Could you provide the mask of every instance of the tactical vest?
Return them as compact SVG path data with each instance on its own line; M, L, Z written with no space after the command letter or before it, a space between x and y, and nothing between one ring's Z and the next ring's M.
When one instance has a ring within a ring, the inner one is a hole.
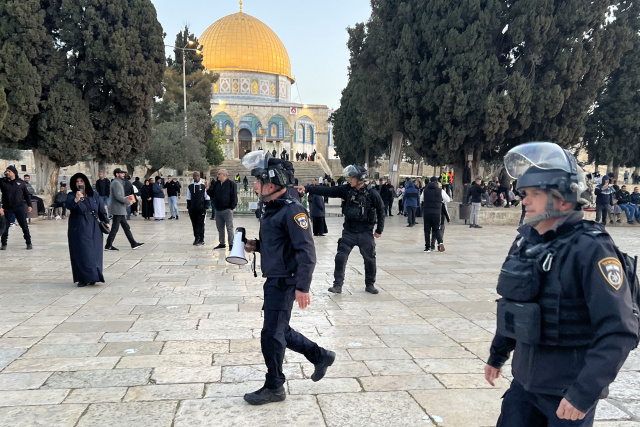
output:
M502 267L498 280L497 292L502 298L498 300L497 329L500 334L531 345L567 346L576 347L590 345L594 334L585 298L563 298L561 278L562 265L573 248L573 243L582 233L605 234L602 230L581 220L571 232L552 241L523 249L523 238L518 241L518 249L508 256Z
M345 216L345 220L349 222L356 221L368 224L375 224L376 220L376 211L369 198L369 190L364 186L360 191L354 188L350 188L349 192L345 201L343 209L343 215Z

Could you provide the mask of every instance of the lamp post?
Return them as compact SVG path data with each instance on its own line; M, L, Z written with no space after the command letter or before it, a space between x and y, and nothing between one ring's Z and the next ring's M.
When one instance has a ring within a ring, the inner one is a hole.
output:
M182 50L183 62L183 94L184 116L184 133L187 137L187 115L186 80L186 51L195 51L198 55L202 52L197 49L187 48L192 45L196 42L191 39L183 48L179 48L175 46L169 45L164 45L167 47L171 47L178 50Z

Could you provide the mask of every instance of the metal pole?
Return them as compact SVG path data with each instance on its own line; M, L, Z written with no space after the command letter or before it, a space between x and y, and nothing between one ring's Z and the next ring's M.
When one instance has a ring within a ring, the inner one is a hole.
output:
M186 61L185 57L186 53L184 49L182 50L183 56L183 84L184 106L184 130L185 138L187 135L187 108L186 87L186 68L185 70Z

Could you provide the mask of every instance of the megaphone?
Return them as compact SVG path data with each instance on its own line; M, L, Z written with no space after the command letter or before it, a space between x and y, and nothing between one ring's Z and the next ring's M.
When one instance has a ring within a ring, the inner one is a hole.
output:
M245 252L244 245L246 241L245 232L245 228L238 227L235 234L233 244L233 248L229 254L226 258L226 262L236 265L244 265L248 263L248 261L245 256Z

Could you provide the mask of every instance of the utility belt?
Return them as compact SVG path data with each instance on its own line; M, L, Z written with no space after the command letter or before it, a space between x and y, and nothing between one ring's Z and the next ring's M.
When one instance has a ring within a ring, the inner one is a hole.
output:
M530 345L574 346L585 346L590 345L593 335L589 313L585 298L563 298L560 276L560 267L552 269L554 259L564 257L553 247L561 245L564 241L568 243L567 238L560 241L537 245L529 249L509 255L502 267L498 280L497 292L502 298L498 299L497 316L497 330L499 334ZM571 245L565 244L562 248L565 255Z

